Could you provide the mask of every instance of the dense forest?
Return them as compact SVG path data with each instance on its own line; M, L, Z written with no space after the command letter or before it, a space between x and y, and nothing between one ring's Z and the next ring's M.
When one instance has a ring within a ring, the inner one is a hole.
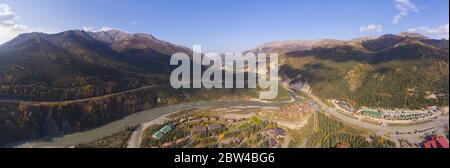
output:
M87 77L79 76L68 80L60 80L56 83L48 82L33 82L32 80L22 79L29 82L21 84L10 84L5 81L0 81L0 99L31 101L63 101L89 98L106 95L129 90L151 85L160 84L167 80L163 78L150 77L146 77L116 76L112 78L105 76L91 76Z
M418 109L434 105L443 106L447 106L449 102L449 82L448 63L438 60L430 59L414 60L392 61L383 63L373 64L363 63L354 61L340 62L329 60L318 60L311 57L294 57L292 58L287 58L288 63L282 66L281 72L286 78L293 79L292 83L307 81L311 87L314 94L324 99L337 99L349 102L356 106L382 107L391 108L407 108Z
M449 100L449 61L448 40L442 40L430 39L420 34L414 33L400 33L396 35L388 34L373 38L364 38L345 41L333 40L319 40L317 44L308 47L290 48L288 42L286 51L282 50L281 56L282 64L280 68L280 75L294 84L298 82L308 83L312 89L312 93L323 99L337 99L346 101L356 106L384 107L389 108L407 108L418 109L433 105L442 106L448 106ZM302 46L304 42L300 41L297 45Z
M314 122L314 117L310 117L307 126L303 127L300 131L294 130L290 131L290 134L293 138L290 144L290 147L317 148L332 148L339 144L345 144L350 145L347 147L356 148L390 148L395 147L395 143L384 138L375 136L369 141L366 137L369 136L369 133L360 130L349 126L343 123L330 118L320 113L316 117L316 128Z

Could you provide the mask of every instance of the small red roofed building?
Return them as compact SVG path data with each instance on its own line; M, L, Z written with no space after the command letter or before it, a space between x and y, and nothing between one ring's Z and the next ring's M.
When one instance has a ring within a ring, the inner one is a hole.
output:
M431 139L428 140L423 143L423 147L426 148L449 148L449 144L445 137L441 136L431 136Z
M438 144L441 148L449 148L449 144L447 140L444 138L446 137L440 136L435 139Z
M336 148L350 148L350 145L349 145L345 143L340 142L336 144L335 147Z

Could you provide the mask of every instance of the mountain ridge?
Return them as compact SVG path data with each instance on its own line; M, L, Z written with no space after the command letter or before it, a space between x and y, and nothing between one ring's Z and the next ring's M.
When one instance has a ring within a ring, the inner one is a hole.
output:
M282 77L294 84L300 82L309 84L313 93L323 99L337 99L347 101L354 105L361 106L391 108L407 108L418 109L430 106L448 106L449 90L448 86L449 74L449 61L448 40L438 40L427 38L419 34L402 33L398 35L387 34L374 39L360 40L355 44L343 43L339 45L317 46L306 49L294 49L279 53L282 61L280 71ZM440 95L430 100L429 95Z
M250 90L184 90L177 90L163 85L168 83L168 77L173 67L169 65L170 56L175 52L184 52L193 53L188 48L157 39L151 35L141 34L132 34L115 30L104 32L90 32L74 30L53 34L35 33L23 34L0 46L0 137L7 137L0 140L0 145L25 139L45 137L86 130L114 121L133 113L162 105L183 102L189 100L218 99L231 95L240 98L255 94ZM339 99L357 106L397 108L421 108L433 105L442 106L448 105L449 86L448 59L448 40L437 40L424 38L416 34L403 34L401 35L385 35L381 37L364 37L346 41L328 39L305 42L298 45L293 41L288 50L280 51L280 76L295 86L300 82L310 85L312 93L323 99ZM265 51L275 51L280 49L265 48ZM431 94L435 95L433 99L426 98ZM144 87L132 92L123 92Z
M440 49L448 51L448 39L433 39L429 38L424 35L418 33L406 32L402 32L397 34L386 34L379 36L368 36L356 38L348 40L329 39L307 40L293 40L277 41L269 42L259 45L250 51L256 52L260 51L265 52L280 52L299 51L311 49L318 47L332 47L336 46L345 45L357 47L361 47L370 51L379 50L396 44L406 40L411 39L423 42L433 46ZM383 44L386 46L378 46ZM373 47L379 47L377 48L371 48ZM371 46L372 45L378 45L376 46Z
M27 100L39 100L48 98L58 100L76 99L100 95L168 81L168 77L173 67L169 64L170 56L176 52L182 52L193 53L187 48L157 39L150 35L142 34L130 34L125 32L114 30L103 32L88 32L80 30L71 30L54 34L34 33L21 34L7 43L0 45L0 86L0 97L8 97L12 95ZM87 87L95 88L84 95L79 94ZM62 95L62 90L73 90L70 88L78 88L69 93Z

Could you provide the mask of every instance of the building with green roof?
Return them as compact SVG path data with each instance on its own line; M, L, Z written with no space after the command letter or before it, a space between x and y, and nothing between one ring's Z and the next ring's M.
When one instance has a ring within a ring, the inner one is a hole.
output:
M383 113L378 111L374 111L364 110L362 113L365 115L373 116L377 116L377 117L382 115Z
M153 138L157 140L160 140L164 135L164 133L160 131L158 131L152 135Z
M168 125L165 126L158 131L152 135L153 138L157 140L160 140L162 137L173 129L172 126Z
M169 125L167 125L160 129L161 133L162 131L165 135L166 134L172 130L172 127Z

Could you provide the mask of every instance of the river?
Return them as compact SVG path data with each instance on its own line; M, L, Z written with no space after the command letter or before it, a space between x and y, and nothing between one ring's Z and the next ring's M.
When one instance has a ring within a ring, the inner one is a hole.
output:
M151 121L168 114L178 112L195 108L223 108L233 106L254 106L265 107L276 106L280 103L267 103L256 101L211 101L209 102L201 102L185 103L174 105L156 108L132 114L122 119L118 120L97 128L86 131L65 135L57 137L43 138L44 139L26 141L8 145L5 147L22 148L56 148L69 147L85 142L90 142L113 134L127 129L127 128L136 126L142 123L145 123Z

